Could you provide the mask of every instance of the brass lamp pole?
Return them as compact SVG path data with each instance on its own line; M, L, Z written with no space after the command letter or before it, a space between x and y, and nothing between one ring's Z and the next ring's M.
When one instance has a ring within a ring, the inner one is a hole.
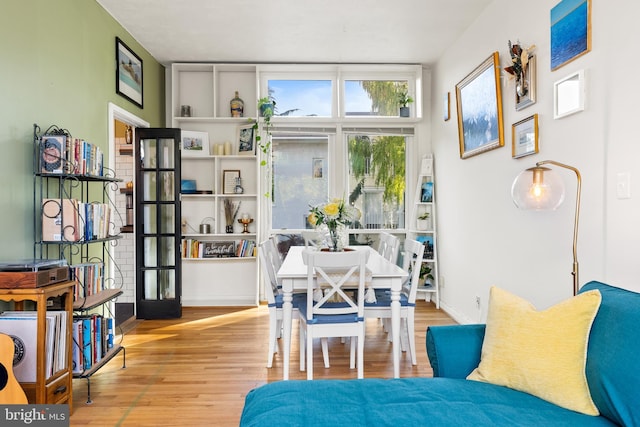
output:
M554 210L564 201L564 186L561 180L553 174L552 170L542 165L552 165L573 171L576 175L577 181L577 186L573 241L573 267L572 271L573 281L573 294L577 294L579 287L577 248L578 227L580 210L581 184L581 175L577 168L551 160L536 162L536 166L525 170L517 177L512 186L512 198L517 207L523 209L548 210Z

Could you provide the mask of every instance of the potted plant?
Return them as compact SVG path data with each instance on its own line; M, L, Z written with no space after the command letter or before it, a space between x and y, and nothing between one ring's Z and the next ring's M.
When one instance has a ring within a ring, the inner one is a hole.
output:
M402 90L398 92L398 101L400 108L400 117L410 117L410 110L408 104L414 102L413 97L409 96L406 90Z
M271 140L270 137L271 133L270 130L272 125L271 120L275 112L276 104L275 100L271 96L258 99L257 106L258 111L264 122L264 130L266 134L265 142L259 133L259 120L252 120L256 143L264 154L267 154L270 147ZM266 160L262 159L261 165L266 165Z
M420 282L422 284L427 285L431 284L431 280L435 279L434 278L432 274L432 268L426 263L422 263L419 276Z
M428 212L424 212L417 217L416 226L417 230L427 230L431 228L429 219L430 217L430 213Z

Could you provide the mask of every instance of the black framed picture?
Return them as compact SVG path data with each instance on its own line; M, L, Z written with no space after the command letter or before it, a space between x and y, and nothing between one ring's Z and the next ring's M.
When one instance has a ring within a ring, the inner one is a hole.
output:
M122 96L141 108L143 108L143 60L131 50L123 41L116 37L116 93Z

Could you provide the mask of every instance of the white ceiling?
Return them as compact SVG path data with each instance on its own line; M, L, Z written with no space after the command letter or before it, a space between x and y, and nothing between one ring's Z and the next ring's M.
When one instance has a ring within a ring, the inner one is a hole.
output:
M164 64L173 62L326 63L417 63L427 65L433 64L441 55L475 19L491 0L290 0L97 0L155 59Z

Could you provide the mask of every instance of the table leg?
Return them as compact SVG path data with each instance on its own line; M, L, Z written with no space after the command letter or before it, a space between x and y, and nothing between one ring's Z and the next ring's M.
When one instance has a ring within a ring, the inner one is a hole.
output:
M289 375L290 355L291 343L292 317L292 286L288 287L283 284L283 354L283 380L289 380Z
M393 368L394 374L394 378L399 378L400 346L401 342L400 331L400 290L393 290L392 286L391 295L391 317L392 339Z

